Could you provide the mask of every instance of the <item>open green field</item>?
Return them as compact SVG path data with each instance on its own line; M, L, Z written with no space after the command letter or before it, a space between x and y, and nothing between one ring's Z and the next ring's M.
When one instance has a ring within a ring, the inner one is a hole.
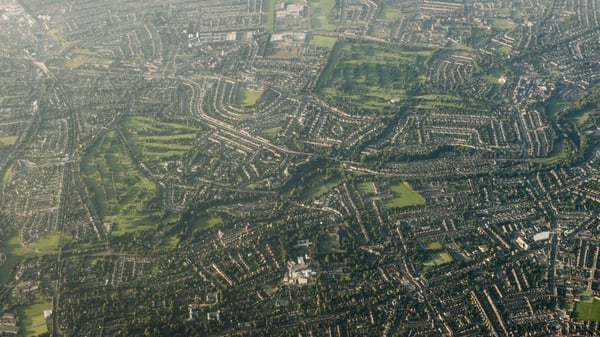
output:
M2 136L4 137L0 137L0 146L8 146L13 145L16 143L17 137L15 136Z
M7 259L5 263L0 267L0 286L5 284L11 276L10 270L25 256L29 253L21 246L18 235L14 235L1 243L2 248L6 249L7 253Z
M309 7L309 11L311 26L313 30L335 31L336 25L329 22L328 16L330 12L335 6L337 0L313 0L308 3Z
M100 260L101 259L97 257L87 256L83 259L82 265L86 267L93 267L97 265Z
M432 101L443 101L456 102L460 102L460 98L452 95L438 94L427 94L423 95L415 96L416 99Z
M464 110L486 111L481 107L474 104L465 104L463 100L457 96L441 94L427 94L413 97L417 103L415 108L420 109L428 110L438 108L454 108Z
M57 251L60 243L61 233L55 232L44 236L28 244L27 247L38 252L48 252Z
M1 267L0 265L0 286L2 286L12 278L13 274L9 272L18 264L21 259L21 257L15 255L11 255L9 254L5 262Z
M130 144L140 156L140 158L154 170L161 170L164 163L171 160L181 160L184 154L188 153L192 149L192 144L197 137L198 129L193 127L182 124L159 121L153 118L140 116L130 116L124 119L124 134Z
M279 47L271 48L266 52L267 53L269 58L273 58L288 59L295 58L299 57L301 50L301 48L297 45L290 45L288 46L283 46Z
M8 254L20 257L24 257L24 256L28 255L28 251L21 245L20 239L18 235L15 235L10 237L7 241L4 241L3 247L7 250Z
M3 185L4 185L7 183L10 178L12 173L13 166L11 163L11 166L10 166L5 170L4 175L3 175L1 180L0 181L3 184L0 187L1 189Z
M171 136L175 137L182 134L194 134L197 132L197 128L183 124L159 121L151 117L139 116L128 116L124 122L125 127L131 128L131 132L135 135L146 135L167 136Z
M431 268L437 266L439 266L452 262L453 260L452 256L447 252L438 252L430 255L430 259L424 262L423 264L425 268Z
M109 65L112 61L109 59L92 56L84 55L80 54L76 54L75 56L67 60L64 65L70 69L75 69L85 64L90 64Z
M272 128L266 129L261 132L261 134L267 138L272 140L276 139L278 134L280 133L283 128L281 127L276 127Z
M357 187L359 191L363 197L370 196L375 194L375 190L372 182L360 182Z
M321 197L335 187L342 183L342 179L337 175L326 179L324 175L316 175L303 184L306 187L301 196L301 199L308 199Z
M500 55L505 55L505 56L510 54L512 50L512 48L508 46L502 45L502 46L498 48L498 53L502 54Z
M435 242L429 242L431 243L427 244L426 249L432 251L437 251L442 249L443 248L442 244L438 241L433 241Z
M95 207L101 219L106 222L112 222L116 224L116 229L112 234L117 236L129 232L153 228L156 223L156 214L146 209L146 204L156 196L156 186L141 173L137 169L127 152L124 144L116 132L112 131L108 133L87 152L81 161L81 171Z
M412 206L425 205L425 200L423 196L413 190L410 185L406 182L397 185L393 185L390 187L394 198L389 199L384 202L385 206L389 208L398 208Z
M378 14L378 18L380 19L387 20L395 20L401 18L402 14L401 10L398 8L393 7L387 4L384 4L380 6L380 10Z
M477 111L482 112L486 109L476 104L466 103L460 99L460 98L448 95L423 95L414 97L416 103L415 108L417 109L426 110L447 108L451 108L464 110L469 111Z
M63 43L67 41L64 38L57 29L51 29L47 31L49 35L52 39L54 41L62 44Z
M582 296L582 300L576 303L575 308L575 319L585 321L589 321L600 322L600 299L594 297L584 298Z
M111 63L111 60L103 57L97 52L90 49L84 48L75 48L70 50L72 54L65 63L65 67L71 69L75 69L85 64L96 64L107 65Z
M224 221L221 217L217 216L211 216L205 215L207 216L202 216L197 218L194 222L194 226L197 228L206 229L211 228L215 226L220 225L224 223Z
M254 106L260 99L262 95L263 91L255 90L251 90L242 88L238 88L236 96L236 104L243 107L247 107Z
M591 111L581 111L581 112L570 116L570 119L579 127L583 127L588 121L589 120L591 115Z
M98 55L98 53L89 49L79 48L75 48L70 51L73 53L79 55L87 56L92 57L97 57Z
M494 18L491 23L492 27L501 30L508 30L514 28L516 25L512 20L503 18Z
M165 236L163 239L162 246L166 248L171 249L176 248L179 243L179 238L175 235L168 235L170 236Z
M499 82L499 77L491 75L486 75L482 77L486 82L493 85L494 84L498 84Z
M21 320L21 324L23 336L37 336L49 331L43 314L44 310L48 310L52 308L46 303L37 303L33 304L24 306L19 309L19 316Z
M578 126L583 126L588 122L591 113L588 111L585 112L579 115L575 116L575 121Z
M310 35L308 42L308 46L314 47L333 48L338 38L334 37L327 36L312 34L314 35Z
M407 50L394 46L385 46L373 43L338 41L333 48L328 63L320 75L316 88L326 99L342 104L348 104L356 106L365 111L378 111L390 106L390 100L395 99L405 101L416 86L421 86L426 83L425 68L425 62L431 55L433 51L424 49ZM442 104L449 105L457 105L456 101L449 101Z
M267 32L273 32L274 28L274 22L275 14L274 12L276 4L279 1L275 0L267 0L267 7L264 12L266 17L265 20L265 28Z
M323 237L323 239L319 241L317 245L319 254L327 254L331 253L336 254L344 254L348 251L347 250L339 247L339 242L337 242L335 238L335 234L333 234L333 236L328 235Z

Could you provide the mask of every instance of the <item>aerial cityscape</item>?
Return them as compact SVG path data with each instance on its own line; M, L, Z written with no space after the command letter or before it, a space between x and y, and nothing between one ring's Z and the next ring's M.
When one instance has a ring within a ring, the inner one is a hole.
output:
M600 336L600 0L435 0L0 0L0 336Z

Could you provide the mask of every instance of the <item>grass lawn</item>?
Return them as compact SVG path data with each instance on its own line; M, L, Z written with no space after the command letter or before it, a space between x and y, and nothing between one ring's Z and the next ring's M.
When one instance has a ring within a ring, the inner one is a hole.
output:
M396 208L412 206L425 205L425 200L423 196L413 190L410 185L406 182L396 185L392 185L391 190L394 198L385 201L385 206L389 208Z
M339 282L344 282L351 281L352 279L352 278L351 274L348 274L346 273L342 275L339 280L341 281Z
M276 138L279 133L284 128L280 127L273 127L275 128L266 129L261 132L261 134L267 138L272 140L276 139Z
M162 246L169 249L176 248L179 242L179 238L175 235L171 235L163 238Z
M502 45L502 46L498 48L498 53L502 54L500 55L505 55L505 56L510 54L512 49L512 48L508 46Z
M575 304L575 319L579 320L588 321L600 322L600 300L597 298L588 298L590 299L581 300Z
M342 179L337 175L330 177L326 181L324 175L317 175L313 177L308 181L304 183L305 189L301 195L301 199L308 199L321 197L335 187L342 183Z
M591 114L591 112L589 111L585 111L571 116L572 119L578 127L580 127L584 126L589 119Z
M71 58L67 61L65 63L65 67L72 70L77 68L87 63L88 63L88 58L84 56L80 55Z
M337 0L313 0L309 2L309 9L311 26L313 30L335 31L336 25L329 22L328 17L329 13L335 6Z
M12 173L13 166L11 163L11 166L7 168L1 180L2 185L6 184L10 178L10 177ZM1 185L0 187L1 189Z
M386 4L382 5L378 14L378 18L380 19L389 20L395 20L401 18L402 14L401 10L398 8L393 7L388 5L389 4Z
M423 95L414 97L420 100L416 107L418 109L423 109L427 110L439 108L453 108L472 111L482 111L481 107L475 104L470 103L466 103L460 98L456 96L448 95L431 94Z
M67 41L64 38L57 29L51 29L47 31L49 32L48 33L52 39L52 40L61 44Z
M316 186L313 186L308 189L306 193L306 199L313 198L317 198L327 193L328 191L337 186L341 183L341 178L340 180L330 181L325 184Z
M113 61L102 57L96 52L89 49L77 48L71 50L72 55L65 63L65 67L71 69L75 69L85 64L93 64L108 65Z
M61 233L55 232L46 235L32 242L27 245L28 248L39 252L50 252L58 250L58 248L60 241Z
M375 194L375 190L372 182L363 182L359 184L358 185L357 187L359 191L364 197L368 196L373 195Z
M116 223L117 228L112 234L117 236L129 232L153 228L158 220L156 215L144 207L150 200L156 196L156 186L141 173L137 169L129 156L123 143L116 132L112 131L108 133L84 155L81 165L81 171L95 207L103 221Z
M415 98L423 100L432 101L438 101L442 100L454 102L459 102L462 100L461 99L457 97L452 95L432 94L427 94L425 95L415 96Z
M11 255L9 254L5 262L1 267L0 265L0 286L2 286L7 282L8 282L12 275L10 272L19 262L21 259L21 257L15 255Z
M511 29L517 25L512 21L508 19L500 18L496 18L494 19L493 19L491 24L494 28L502 30L507 30Z
M8 146L13 145L16 143L17 137L15 136L2 136L4 137L0 137L0 146Z
M88 257L85 257L83 261L83 265L86 267L93 267L97 265L100 260L100 258L87 256Z
M98 56L98 53L89 49L77 48L71 50L72 53L80 55L94 57Z
M440 250L443 248L441 243L439 241L435 241L433 242L429 242L431 243L427 244L426 249L431 251L435 251Z
M236 104L243 107L247 107L254 106L260 99L262 95L263 91L255 90L251 90L247 89L239 88L237 92L236 99Z
M13 256L23 257L27 255L28 255L28 253L26 249L22 246L18 235L13 235L15 236L11 236L8 240L3 243L4 248L6 249L9 255L15 255Z
M436 253L434 257L433 255L433 260L435 261L437 265L440 265L452 262L453 260L452 256L447 252L438 252L440 253Z
M390 100L397 99L403 102L407 102L406 98L417 84L427 85L425 72L427 59L431 56L432 51L427 49L408 50L395 46L387 46L365 42L355 42L338 40L333 47L328 63L319 76L316 89L327 100L341 103L354 105L366 112L377 112L390 107ZM442 97L422 96L421 102L432 104L458 106L461 102L457 100L450 100L439 103L437 99Z
M498 84L499 79L500 78L492 75L486 75L482 77L487 83L492 84Z
M282 46L271 48L270 49L267 53L269 58L276 58L287 59L299 57L301 49L298 46L294 45L290 45L292 46Z
M208 216L202 216L204 217L197 218L195 222L196 227L203 228L211 228L218 225L223 224L224 220L221 217L217 216L210 217Z
M436 267L434 266L439 266L452 262L453 260L452 256L447 252L438 252L431 255L429 260L425 261L423 264L426 269L429 268Z
M328 36L316 35L311 35L308 42L308 46L314 47L333 48L337 40L337 38Z
M131 132L136 135L166 136L170 136L197 132L197 128L183 124L177 123L162 122L151 117L139 116L128 116L125 121L125 128L131 128Z
M29 253L21 246L18 235L14 235L6 240L1 242L1 247L7 250L7 259L5 263L0 267L0 286L5 284L11 276L10 271L21 259Z
M267 3L267 8L266 8L264 13L265 17L265 28L267 32L273 32L274 28L274 18L275 12L274 14L275 6L278 0L268 0Z
M327 236L318 242L317 247L319 254L327 254L331 253L336 254L344 254L348 251L339 247L339 243L335 241L335 237Z
M23 331L23 336L37 336L44 333L48 331L47 325L44 316L43 311L52 308L46 303L38 303L24 306L19 309L19 315L21 320L21 324Z
M192 143L197 139L198 129L184 124L164 122L152 118L140 116L131 116L124 120L124 134L128 141L148 166L152 170L156 172L164 170L163 165L166 161L174 160L181 160L183 156L192 149Z

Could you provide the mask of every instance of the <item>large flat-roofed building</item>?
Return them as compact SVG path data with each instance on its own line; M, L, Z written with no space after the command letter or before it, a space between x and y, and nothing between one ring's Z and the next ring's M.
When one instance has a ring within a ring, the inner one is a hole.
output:
M550 239L551 233L550 231L544 231L534 235L533 238L534 242L538 242L545 241Z

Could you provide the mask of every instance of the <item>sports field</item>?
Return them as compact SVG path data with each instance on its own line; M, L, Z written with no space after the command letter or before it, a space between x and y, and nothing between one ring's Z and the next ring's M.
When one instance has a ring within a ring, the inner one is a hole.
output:
M406 182L399 184L390 186L393 196L392 198L385 201L385 206L389 208L399 208L403 207L424 205L425 201L424 197L412 189L412 187Z
M261 97L263 92L259 90L252 90L240 88L237 92L236 99L236 104L243 107L247 107L255 105L259 100Z
M22 332L24 337L33 336L37 336L49 331L48 330L45 317L44 316L44 311L52 308L46 303L38 303L24 306L19 309L19 317L21 320Z
M600 322L600 299L594 297L584 298L575 304L575 318L578 320L589 321Z

